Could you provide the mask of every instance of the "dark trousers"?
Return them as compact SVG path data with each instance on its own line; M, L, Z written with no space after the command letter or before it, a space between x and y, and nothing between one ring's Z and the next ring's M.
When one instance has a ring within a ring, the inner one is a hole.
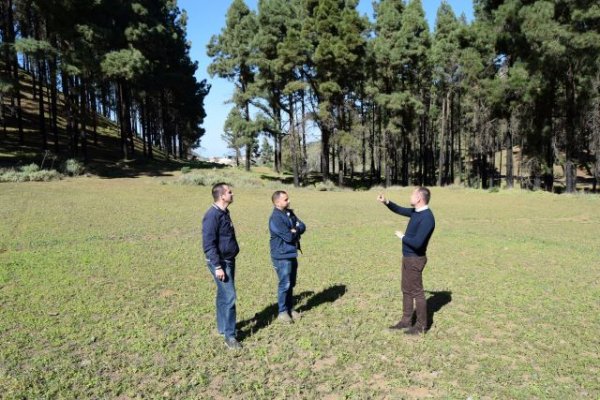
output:
M416 307L417 320L415 325L419 328L424 330L427 326L427 308L423 285L422 274L427 262L427 257L403 257L402 262L402 277L403 307L403 313L402 322L411 322L413 313Z

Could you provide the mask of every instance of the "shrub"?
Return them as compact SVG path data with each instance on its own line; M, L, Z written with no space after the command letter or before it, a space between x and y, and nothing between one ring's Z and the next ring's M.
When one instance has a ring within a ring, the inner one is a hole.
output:
M41 170L39 171L33 172L28 175L28 179L31 181L41 181L46 182L55 180L59 180L61 179L61 175L58 171L54 170Z
M181 176L178 181L180 184L187 185L197 185L204 186L205 184L205 180L203 176L202 175L194 174L188 174Z
M20 168L20 172L14 169L6 169L0 170L0 182L16 182L39 181L47 182L49 181L61 179L62 175L55 170L41 170L36 166L32 167L33 164L28 166Z
M23 182L26 176L22 172L18 172L13 169L7 169L0 171L0 182Z
M318 191L334 191L337 189L334 183L333 182L328 180L328 181L323 182L319 182L315 184L315 189Z
M38 172L40 169L38 165L34 163L28 165L20 167L20 171L25 174L28 175L32 173Z
M187 174L191 172L191 168L189 166L185 166L181 168L181 173L183 174Z
M63 163L62 167L62 171L66 174L70 176L77 176L81 175L84 171L85 169L82 163L74 159L68 159Z
M177 182L184 185L190 185L211 186L220 182L226 182L235 187L253 188L265 186L265 182L258 177L252 175L244 172L232 170L231 171L211 170L213 171L198 172L182 175Z

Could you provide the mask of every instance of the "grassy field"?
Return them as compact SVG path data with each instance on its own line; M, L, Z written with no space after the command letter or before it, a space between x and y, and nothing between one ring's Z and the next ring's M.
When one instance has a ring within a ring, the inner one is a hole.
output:
M48 183L0 184L0 398L115 398L120 399L153 398L183 399L278 398L336 399L351 398L556 399L600 397L600 245L600 197L511 191L489 192L461 189L432 189L432 205L437 221L424 278L433 325L426 336L412 339L385 329L401 317L400 247L393 231L404 230L407 220L389 212L375 200L377 192L323 192L290 189L291 204L307 225L296 293L304 319L289 327L275 323L276 279L269 259L267 220L271 209L269 188L236 188L231 211L241 247L237 268L238 318L243 350L236 352L227 351L215 330L214 285L206 268L200 245L201 216L211 203L208 187L163 184L159 177L131 179L80 178ZM406 204L411 188L387 190L390 199Z

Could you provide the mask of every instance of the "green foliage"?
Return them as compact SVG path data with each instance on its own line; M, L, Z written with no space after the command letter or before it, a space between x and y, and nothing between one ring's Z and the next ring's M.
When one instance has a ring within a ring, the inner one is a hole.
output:
M260 128L250 117L249 108L252 92L251 86L254 80L254 71L253 58L256 50L252 39L258 27L255 13L249 9L243 0L234 0L227 12L226 24L220 35L213 35L207 47L207 55L213 59L208 68L209 73L229 80L236 83L236 89L231 100L234 104L224 125L225 137L229 147L235 150L237 156L242 146L246 147L246 170L250 171L250 160Z
M40 170L39 166L37 164L33 163L30 164L22 167L20 167L20 171L26 174L28 174L36 172Z
M262 164L269 164L273 162L273 155L274 157L273 148L268 139L265 137L262 142L260 153L260 159Z
M328 180L329 181L315 183L315 189L318 191L334 191L338 190L338 189L332 181Z
M181 168L181 173L185 175L186 174L190 173L191 171L191 167L187 166L185 166Z
M140 75L147 66L148 62L140 51L134 48L129 48L110 52L105 55L101 63L101 67L103 72L107 77L116 79L131 80Z
M61 169L64 173L70 176L78 176L84 173L85 172L85 168L83 164L79 161L75 159L68 159L62 164Z
M14 168L0 169L0 182L47 182L61 179L62 175L55 170L41 170L37 164L33 163L19 168L15 170Z

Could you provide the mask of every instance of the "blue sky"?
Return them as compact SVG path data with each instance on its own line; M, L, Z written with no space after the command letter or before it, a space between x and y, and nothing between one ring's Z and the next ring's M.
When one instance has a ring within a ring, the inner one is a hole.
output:
M231 1L221 0L178 0L178 7L186 10L188 15L187 38L192 44L190 55L193 61L197 61L199 67L196 75L199 80L206 79L212 86L209 94L205 100L205 108L207 115L203 125L207 133L201 138L201 147L195 151L204 157L221 156L231 153L221 138L224 122L231 106L224 103L231 97L233 90L233 84L217 77L211 79L206 69L211 61L206 54L206 47L212 35L219 34L225 23L225 16ZM446 0L458 17L464 12L468 20L472 20L473 12L473 5L471 0ZM435 15L442 0L422 0L430 30L434 28ZM360 0L358 9L361 14L365 14L372 18L372 0ZM246 0L246 4L251 8L256 10L258 0Z

